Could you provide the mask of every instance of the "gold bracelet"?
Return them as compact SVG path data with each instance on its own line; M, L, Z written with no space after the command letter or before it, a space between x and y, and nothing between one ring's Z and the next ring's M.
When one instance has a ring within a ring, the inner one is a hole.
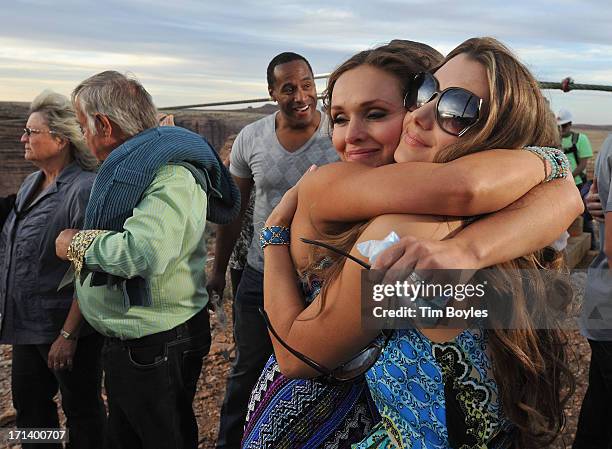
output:
M73 264L75 272L75 278L79 276L84 264L85 253L96 237L109 231L99 230L84 230L76 233L73 237L67 251L67 259Z

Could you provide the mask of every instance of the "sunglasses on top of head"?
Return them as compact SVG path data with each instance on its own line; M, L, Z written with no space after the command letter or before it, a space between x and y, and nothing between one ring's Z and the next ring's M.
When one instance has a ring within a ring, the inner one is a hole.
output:
M436 99L436 121L442 130L459 138L478 122L483 101L482 99L466 89L458 87L450 87L440 91L438 81L431 73L422 72L417 74L404 98L404 105L408 110L413 111Z
M386 330L381 331L381 335L385 338L374 340L351 359L334 369L327 368L300 352L290 346L281 338L273 327L265 310L260 307L259 311L263 318L269 330L275 338L288 352L313 369L321 374L318 378L329 384L336 385L353 381L359 378L369 370L375 363L386 346L393 333L392 331ZM354 261L366 269L370 269L370 265L356 258L342 250L326 243L302 238L301 239L304 243L323 247L342 255Z

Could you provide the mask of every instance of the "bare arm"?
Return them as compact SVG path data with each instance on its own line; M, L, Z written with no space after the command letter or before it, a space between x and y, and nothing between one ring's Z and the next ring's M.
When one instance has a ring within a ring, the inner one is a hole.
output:
M475 255L475 268L482 268L514 259L541 249L555 240L569 227L574 219L583 212L584 207L579 192L575 187L573 178L568 177L563 180L539 185L517 201L500 211L484 218L467 227L454 237L458 244L463 245Z
M582 173L583 173L587 166L587 162L589 158L578 158L578 162L576 168L572 171L572 176L577 176Z
M394 269L403 270L413 268L480 268L515 258L544 247L560 235L582 210L582 201L570 177L562 181L541 185L499 213L486 217L463 230L452 239L444 241L418 228L404 229L402 242L377 261L376 268L387 268L400 259L403 265L393 265ZM367 344L374 337L371 332L360 329L360 316L359 291L360 279L353 271L357 268L350 263L346 264L342 276L330 286L326 299L326 309L318 316L318 301L306 308L299 291L292 261L286 248L266 248L265 280L264 285L265 304L274 325L281 336L293 347L329 368L333 368ZM317 373L294 357L274 340L276 357L284 374L291 376L309 376ZM384 238L384 232L368 229L360 240ZM399 230L405 225L397 223L385 229ZM328 334L317 337L324 327ZM336 336L331 345L332 335ZM273 222L277 217L271 216Z
M359 304L360 292L360 267L355 264L346 264L342 274L327 290L324 310L318 313L321 303L321 296L317 297L314 302L307 307L302 298L288 246L270 245L264 249L264 306L276 331L289 346L313 359L327 368L334 368L355 354L375 338L377 331L364 331L360 325L360 308ZM312 377L320 374L289 353L274 337L270 335L278 363L282 373L290 377Z
M62 329L69 333L76 338L78 337L80 329L83 323L83 318L76 297L72 302L71 307L65 321Z
M321 294L307 307L297 286L297 279L288 246L269 245L264 250L264 302L265 308L276 331L289 346L313 359L327 368L332 369L350 359L376 337L378 329L364 329L361 325L361 309L360 286L361 267L355 263L347 262L338 278L330 282L325 294L325 305L321 311ZM401 235L409 233L421 238L427 237L435 239L440 238L448 233L448 224L421 216L392 215L378 218L372 222L360 237L358 241L384 238L390 230L395 230ZM291 377L310 377L320 374L290 354L271 334L276 357L282 373ZM265 225L287 224L272 214ZM354 248L351 254L365 260Z
M332 368L340 364L339 360L343 355L356 353L359 348L375 337L375 333L364 337L360 332L361 326L353 324L359 323L359 305L354 303L358 293L342 303L342 314L344 320L341 324L335 322L333 312L331 321L332 333L325 335L328 329L322 323L321 318L329 317L330 305L320 314L316 314L320 307L320 296L307 307L299 287L295 268L288 245L268 245L264 250L264 306L276 331L284 341L292 347L327 367ZM302 362L283 347L271 332L270 334L274 351L282 373L288 376L299 377L310 377L320 374ZM278 225L287 226L291 224L296 209L298 195L296 186L285 194L280 202L267 219L266 226ZM321 340L327 338L337 342L336 332L343 336L351 335L352 339L348 343L350 348L344 348L346 354L317 350L327 347L334 347L334 345L318 345ZM335 304L334 297L339 291L335 285L338 279L327 292L331 307ZM354 293L360 282L356 279L352 279L351 290L343 290L344 294ZM303 333L313 332L307 338L312 344L303 345ZM348 271L355 275L356 267L348 267ZM348 329L342 329L348 323Z
M51 346L48 355L48 367L53 370L72 369L74 356L78 342L78 336L83 320L77 300L73 299L69 312L63 325L62 329L71 335L70 339L66 339L61 334L56 339Z
M527 151L507 150L490 150L466 156L445 164L425 163L398 163L372 169L359 164L339 163L326 166L304 179L303 192L312 200L309 206L309 214L314 224L357 221L388 213L409 213L460 216L469 216L493 212L511 204L541 182L544 178L545 172L542 161L535 155Z
M374 269L389 270L401 272L410 271L415 268L430 269L479 269L514 259L541 249L556 239L583 210L581 198L572 177L544 184L535 188L522 198L504 209L481 219L463 229L452 238L444 241L420 240L410 236L403 237L398 243L381 254L373 265Z
M248 204L253 182L252 178L241 178L232 176L239 189L241 198L241 203L240 212L237 218L231 223L226 225L218 226L215 241L215 257L207 285L207 289L210 295L214 289L222 298L225 285L225 275L228 263L235 244L241 232L242 224Z

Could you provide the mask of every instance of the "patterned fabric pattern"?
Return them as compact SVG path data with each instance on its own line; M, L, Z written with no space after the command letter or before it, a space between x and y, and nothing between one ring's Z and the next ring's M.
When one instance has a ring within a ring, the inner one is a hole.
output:
M381 422L370 436L353 448L358 449L422 448L475 449L487 448L487 442L501 429L507 429L511 425L505 420L497 395L497 386L492 376L490 359L486 351L487 345L486 333L479 330L464 331L453 341L442 344L433 343L418 331L402 330L395 333L379 359L366 376L374 400L382 417ZM451 416L462 416L464 422L450 422ZM449 438L450 429L454 430Z
M291 379L284 376L280 371L276 358L272 354L251 394L242 444L242 449L297 449L301 448L342 449L349 449L352 443L360 441L372 431L373 426L380 418L372 401L365 379L337 386L332 386L315 379ZM301 279L306 302L311 302L320 291L321 283L317 278ZM328 263L323 259L322 265Z
M86 251L97 236L109 232L102 230L84 230L76 233L71 241L67 251L67 258L73 264L76 276L79 276L84 264L84 257Z
M290 379L281 374L276 360L273 355L266 365L251 395L242 445L242 449L294 449L303 448L348 449L352 443L359 441L369 434L378 417L374 417L374 406L370 399L367 385L364 380L339 386L331 386L320 381L307 379Z
M247 255L253 236L254 231L253 228L253 212L255 200L255 191L253 188L249 199L249 203L245 212L240 235L237 240L229 261L229 268L236 270L242 270L245 268L247 261Z

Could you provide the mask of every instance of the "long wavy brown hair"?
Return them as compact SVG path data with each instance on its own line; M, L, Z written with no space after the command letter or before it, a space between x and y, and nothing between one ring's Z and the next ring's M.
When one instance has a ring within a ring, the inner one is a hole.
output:
M483 270L481 274L503 297L511 298L513 329L498 328L488 331L494 376L498 385L498 393L506 417L515 424L518 431L515 448L540 448L553 443L565 424L565 405L574 390L574 378L568 367L566 337L553 317L535 323L534 317L548 316L550 310L566 310L572 300L572 291L566 276L567 271L560 254L548 249L498 265L491 270ZM440 151L435 158L435 162L447 162L468 154L493 148L520 148L527 145L557 147L560 141L555 121L534 77L509 49L492 37L469 39L450 52L440 66L459 54L463 54L485 66L488 78L490 102L483 107L480 122L452 145ZM339 275L345 262L343 258L327 251L315 250L311 255L310 263L305 271L325 280L322 299L329 283ZM348 231L325 236L327 242L349 251L370 221L350 224ZM331 260L332 264L322 268L319 262L323 256ZM528 270L530 277L517 276L518 270Z

